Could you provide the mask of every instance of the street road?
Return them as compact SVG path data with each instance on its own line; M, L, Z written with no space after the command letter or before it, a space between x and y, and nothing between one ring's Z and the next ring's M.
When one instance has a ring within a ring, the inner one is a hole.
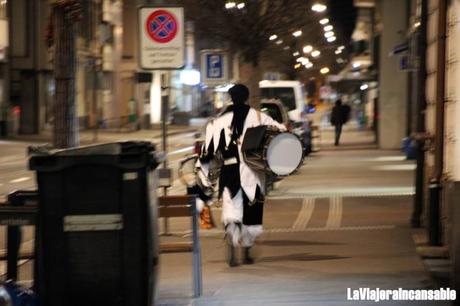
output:
M0 199L5 198L6 195L12 191L20 189L32 189L36 188L34 173L28 170L27 161L28 161L27 152L27 147L31 145L37 145L40 143L35 143L15 141L4 141L0 140ZM194 133L186 133L169 136L168 141L168 153L169 151L168 162L173 171L174 176L177 180L177 170L179 162L182 158L193 151L193 145L195 141ZM151 141L157 144L157 148L161 150L161 138L154 138L138 139L143 140ZM124 135L120 134L118 139L115 138L111 141L121 141L129 139L130 134ZM176 184L180 183L176 180Z

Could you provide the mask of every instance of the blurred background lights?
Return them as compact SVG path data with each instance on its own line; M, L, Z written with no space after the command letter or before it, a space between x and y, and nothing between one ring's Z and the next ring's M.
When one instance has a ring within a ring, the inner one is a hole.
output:
M326 74L330 72L330 69L328 67L324 67L319 71L323 74Z
M305 53L309 53L313 51L313 47L310 45L306 45L308 46L304 46L303 51Z
M325 11L327 8L327 6L323 4L319 3L316 3L312 5L311 9L316 12L320 13Z

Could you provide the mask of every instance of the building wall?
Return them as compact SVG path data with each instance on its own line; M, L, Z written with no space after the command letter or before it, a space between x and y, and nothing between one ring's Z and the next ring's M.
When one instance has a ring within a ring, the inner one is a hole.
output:
M445 200L443 204L443 210L445 235L445 243L449 246L453 268L452 271L452 281L453 289L460 290L460 207L459 203L460 187L460 62L460 47L458 43L460 39L460 0L452 0L450 4L448 12L446 71L447 74L446 79L447 83L445 88L446 92L445 115L445 133L444 170L447 182L445 188Z
M14 106L19 106L21 110L19 132L26 134L38 133L43 124L39 118L45 118L46 103L48 103L49 75L51 69L49 61L48 51L43 38L47 24L49 12L49 6L46 0L35 1L18 0L9 2L11 15L11 31L10 66L11 72L10 85L10 103Z
M407 106L407 75L399 70L399 63L397 57L389 57L389 54L395 46L406 41L407 22L408 16L406 1L396 0L380 0L379 7L383 25L381 42L380 63L380 84L379 111L380 115L379 128L379 147L386 149L395 149L400 147L401 138L405 137L407 117L406 119Z

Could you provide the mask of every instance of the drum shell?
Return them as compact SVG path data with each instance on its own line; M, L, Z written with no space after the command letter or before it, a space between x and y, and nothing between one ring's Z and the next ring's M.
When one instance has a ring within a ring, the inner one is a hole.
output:
M271 141L277 136L286 132L280 132L279 130L271 129L267 129L262 142L264 144L260 148L249 150L242 151L243 158L248 166L255 171L268 172L268 174L277 177L285 177L295 172L298 168L302 164L303 156L295 170L290 173L286 175L281 175L274 172L270 169L267 158L267 151ZM298 138L296 134L288 133L290 134Z

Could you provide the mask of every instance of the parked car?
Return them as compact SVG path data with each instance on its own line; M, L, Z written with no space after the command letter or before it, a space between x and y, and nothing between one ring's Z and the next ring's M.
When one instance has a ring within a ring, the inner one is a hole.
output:
M304 85L300 81L292 80L288 81L268 80L264 80L259 83L260 93L262 98L267 99L275 99L280 100L283 105L286 109L288 113L289 119L295 121L301 121L302 115L305 111L306 103L306 97Z

